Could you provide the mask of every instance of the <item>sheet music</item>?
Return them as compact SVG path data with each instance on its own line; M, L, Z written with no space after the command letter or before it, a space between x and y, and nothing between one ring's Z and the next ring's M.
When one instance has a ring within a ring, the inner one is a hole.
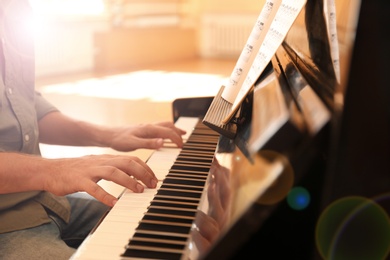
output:
M231 110L227 117L223 121L223 123L228 123L235 113L245 97L250 90L257 79L264 70L279 46L280 46L290 28L307 1L305 0L282 0L280 4L279 8L275 8L276 12L268 30L264 30L264 39L258 43L260 46L258 51L252 63L246 76L241 85L235 85L235 91L228 90L232 93L238 91L233 103ZM263 12L266 15L268 11L270 15L274 12L267 10ZM245 59L245 53L242 58ZM268 7L264 6L263 10ZM268 20L270 17L265 20ZM275 1L273 1L274 5ZM233 81L234 83L234 76Z
M327 22L328 34L330 44L331 52L331 56L335 73L336 75L337 81L340 82L340 70L339 49L338 38L337 29L336 8L334 0L326 0L324 3L324 9L326 21Z
M233 104L236 98L242 84L249 71L250 67L253 62L255 55L258 51L262 42L265 37L265 32L269 29L270 23L270 19L269 18L274 16L281 3L281 0L270 0L266 1L262 10L241 53L233 70L222 96L225 100Z

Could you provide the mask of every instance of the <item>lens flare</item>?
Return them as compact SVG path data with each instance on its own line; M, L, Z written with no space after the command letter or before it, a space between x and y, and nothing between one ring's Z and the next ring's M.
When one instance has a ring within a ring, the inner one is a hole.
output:
M390 248L390 226L389 217L385 210L376 201L362 197L346 197L331 204L321 215L317 223L316 232L316 239L317 249L324 259L387 259Z
M287 202L290 207L295 210L302 210L306 208L309 205L311 198L309 193L305 188L301 187L295 187L293 188L292 188L287 197Z

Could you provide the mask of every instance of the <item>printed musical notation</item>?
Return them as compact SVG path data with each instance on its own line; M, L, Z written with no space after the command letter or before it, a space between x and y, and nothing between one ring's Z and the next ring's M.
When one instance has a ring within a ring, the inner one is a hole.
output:
M280 46L290 28L307 1L305 0L267 0L256 22L244 48L229 79L228 83L221 96L223 99L232 104L230 111L224 119L222 123L228 123L235 114L243 100L250 90L257 79L264 70L279 46Z
M267 0L256 22L240 56L239 57L224 91L221 96L230 103L234 103L234 102L242 84L249 71L250 66L253 62L262 42L264 39L264 34L269 28L270 23L266 21L268 21L270 17L275 15L275 13L279 7L281 1L273 0Z
M203 120L203 123L216 131L229 138L234 138L238 127L230 123L239 110L239 108L261 74L264 71L279 47L282 43L295 20L305 5L307 0L266 0L264 5L246 43L240 55L228 81L225 86L222 86L220 90L214 98Z
M328 35L330 44L332 61L333 61L333 65L337 80L340 84L340 68L339 49L336 18L336 8L334 0L327 0L324 5L325 14L326 22L327 20Z

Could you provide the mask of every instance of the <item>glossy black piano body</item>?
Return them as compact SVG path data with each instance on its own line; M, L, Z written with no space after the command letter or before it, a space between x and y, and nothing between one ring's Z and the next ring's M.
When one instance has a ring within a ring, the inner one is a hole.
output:
M273 161L276 157L269 156L269 151L286 156L293 173L293 181L290 192L277 203L270 205L258 198L210 251L204 259L249 259L253 257L271 259L386 259L389 255L390 233L389 219L390 207L390 86L388 82L389 60L389 40L384 36L389 34L390 22L389 18L390 4L385 1L336 1L336 7L344 8L338 12L340 45L341 78L338 82L333 66L322 9L323 0L308 0L303 15L304 24L294 24L272 64L282 89L287 85L290 91L283 96L289 108L294 104L301 113L299 93L307 83L321 100L331 116L318 132L300 131L299 124L293 120L294 116L259 149L256 155ZM289 199L294 188L303 188L307 193L300 194L311 201L305 208L297 209ZM255 103L261 91L255 88L250 99L254 104L247 104L252 110L250 125L256 124L256 118L263 115L258 109L270 109ZM252 128L244 124L238 128L236 144L246 143ZM278 185L283 186L291 177L288 168L268 191L274 196L283 189L276 191ZM342 214L336 211L337 206L346 210ZM292 116L297 109L295 108L289 111Z

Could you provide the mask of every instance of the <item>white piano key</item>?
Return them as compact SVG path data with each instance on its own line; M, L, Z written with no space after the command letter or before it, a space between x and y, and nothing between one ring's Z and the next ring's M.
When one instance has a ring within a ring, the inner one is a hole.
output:
M186 141L191 134L199 119L194 117L181 117L176 121L175 126L176 126L186 131L186 133L183 137L184 141L185 139Z

